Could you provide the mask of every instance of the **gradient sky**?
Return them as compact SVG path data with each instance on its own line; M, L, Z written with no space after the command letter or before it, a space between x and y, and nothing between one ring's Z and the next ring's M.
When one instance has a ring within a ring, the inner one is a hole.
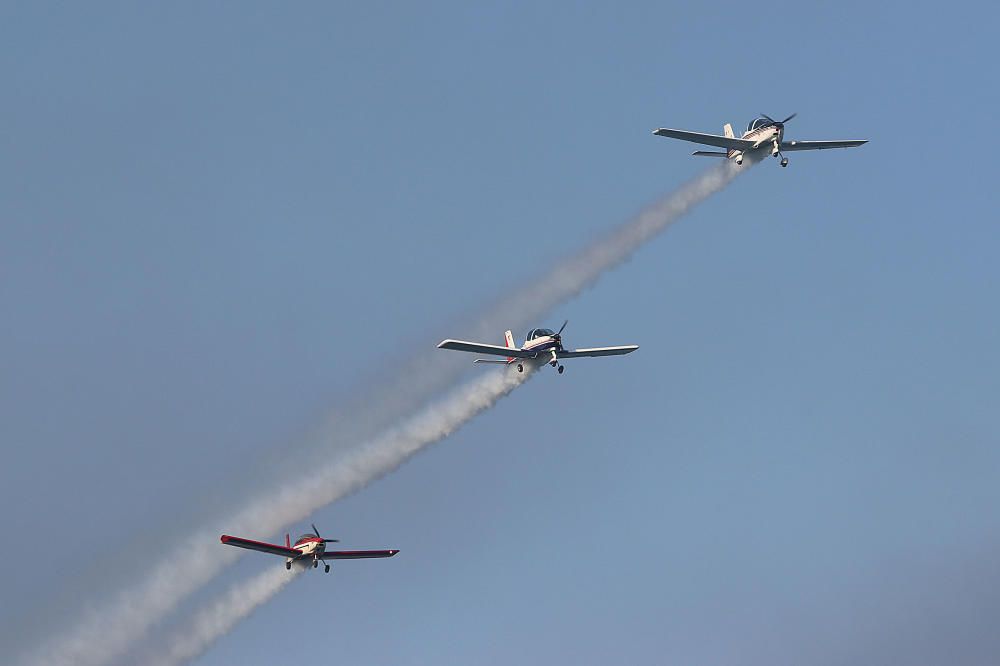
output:
M236 3L106 4L9 3L0 7L0 438L0 641L7 653L59 628L127 571L141 570L145 544L157 544L295 448L329 411L392 372L395 361L448 337L484 302L529 278L710 164L688 156L692 146L649 135L658 125L719 132L726 121L741 129L755 114L798 115L786 132L796 139L869 138L860 150L791 154L788 169L762 163L540 325L554 327L568 316L570 345L639 343L631 357L570 362L563 376L545 371L465 429L363 491L315 514L316 524L349 547L400 547L395 560L347 562L296 581L197 662L205 665L303 660L364 664L651 663L704 664L997 663L1000 602L1000 332L996 168L995 6L984 3L889 7L863 3L654 3L628 5L415 3L357 5ZM280 561L251 553L205 593Z

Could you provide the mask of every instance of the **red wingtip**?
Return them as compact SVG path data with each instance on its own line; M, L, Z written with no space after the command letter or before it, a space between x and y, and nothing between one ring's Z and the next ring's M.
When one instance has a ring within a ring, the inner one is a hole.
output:
M221 543L225 544L226 543L232 538L231 536L223 534L220 538Z

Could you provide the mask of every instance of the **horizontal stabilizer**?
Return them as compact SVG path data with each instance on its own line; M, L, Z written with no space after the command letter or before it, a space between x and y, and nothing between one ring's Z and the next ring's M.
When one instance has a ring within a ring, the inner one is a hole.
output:
M702 151L695 151L691 154L697 156L720 157L724 158L728 156L728 153L724 151Z
M501 364L505 365L509 362L505 360L483 359L476 359L472 362L474 363L497 364Z

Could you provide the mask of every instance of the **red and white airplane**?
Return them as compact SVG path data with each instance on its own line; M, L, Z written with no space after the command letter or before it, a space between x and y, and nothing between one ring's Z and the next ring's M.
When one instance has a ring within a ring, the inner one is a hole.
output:
M525 343L519 348L515 346L512 330L505 331L505 346L448 339L439 343L438 348L493 355L505 357L505 360L476 359L473 363L491 363L506 364L517 363L518 372L524 372L522 359L540 359L557 369L561 375L565 368L559 363L559 359L570 358L607 356L628 354L639 348L635 345L567 350L563 348L561 334L568 323L568 319L557 332L543 328L532 329L527 335Z
M780 166L787 167L788 160L782 153L788 151L815 150L856 147L865 144L868 140L798 141L784 141L784 125L798 114L794 113L783 120L776 121L764 114L750 122L745 133L739 138L735 137L732 126L728 123L724 127L724 135L718 135L665 128L660 128L653 131L655 135L724 148L726 151L694 151L692 155L701 156L722 157L735 160L738 165L742 163L745 156L763 157L768 150L772 156L780 159Z
M285 545L270 544L227 535L221 535L221 543L286 557L286 569L291 569L293 562L307 567L311 561L312 568L317 568L321 560L380 558L393 557L399 550L330 551L326 551L326 544L339 541L335 539L325 539L320 536L316 526L312 525L313 532L300 536L293 545L287 533ZM325 573L329 573L330 565L324 562Z

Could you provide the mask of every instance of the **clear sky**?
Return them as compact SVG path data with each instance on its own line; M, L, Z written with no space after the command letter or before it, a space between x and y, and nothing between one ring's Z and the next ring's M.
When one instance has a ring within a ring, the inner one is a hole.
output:
M686 145L650 135L658 125L719 133L725 121L740 129L757 113L788 116L790 139L869 138L859 150L791 154L787 170L768 160L739 179L591 289L537 323L553 328L569 317L568 345L639 343L643 348L627 358L569 362L564 376L544 372L454 436L363 491L314 514L319 528L348 547L399 547L394 560L349 562L298 579L198 661L204 665L321 659L356 664L657 663L692 664L996 663L1000 606L1000 334L996 167L995 7L985 3L885 6L869 3L654 3L596 5L523 3L278 4L238 3L102 4L10 3L0 6L0 507L0 643L6 653L54 632L113 586L118 572L141 572L146 554L239 488L268 478L332 409L389 376L404 357L460 333L470 314L707 167ZM281 561L250 553L205 594Z

